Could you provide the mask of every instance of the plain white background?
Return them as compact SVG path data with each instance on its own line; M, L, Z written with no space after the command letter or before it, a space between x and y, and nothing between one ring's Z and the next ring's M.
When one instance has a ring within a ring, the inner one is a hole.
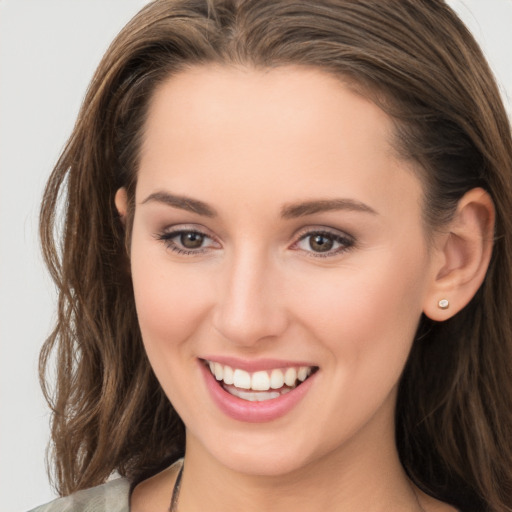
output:
M55 306L53 286L42 264L37 237L37 215L44 184L71 130L88 82L108 45L119 29L149 0L0 0L0 407L0 511L21 512L54 498L45 473L45 448L49 434L49 415L38 384L37 371L38 351L51 327ZM508 108L512 112L512 0L451 0L484 49L500 83Z

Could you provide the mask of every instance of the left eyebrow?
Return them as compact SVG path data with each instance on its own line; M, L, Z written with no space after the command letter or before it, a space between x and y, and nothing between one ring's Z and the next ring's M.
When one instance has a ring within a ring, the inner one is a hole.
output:
M341 198L337 198L333 199L314 200L284 205L280 212L283 219L290 219L310 215L323 212L343 210L348 211L353 211L367 213L374 215L378 215L378 213L371 207L359 201Z
M167 192L156 192L151 194L140 203L143 204L150 202L156 202L165 204L172 207L192 212L207 217L214 217L218 214L213 208L206 203L189 197L171 194Z

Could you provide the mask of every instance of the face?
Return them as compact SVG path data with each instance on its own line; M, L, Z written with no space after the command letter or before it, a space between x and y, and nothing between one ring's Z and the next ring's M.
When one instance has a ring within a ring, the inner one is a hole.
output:
M396 157L391 147L392 125L388 117L372 103L349 90L342 82L320 71L301 68L258 70L203 66L180 73L161 85L153 98L145 130L137 187L131 250L132 272L139 323L147 353L160 383L187 426L187 453L202 454L234 470L254 474L279 474L297 470L326 457L343 457L352 452L393 444L393 416L397 383L408 355L433 273L421 215L423 188L411 169Z

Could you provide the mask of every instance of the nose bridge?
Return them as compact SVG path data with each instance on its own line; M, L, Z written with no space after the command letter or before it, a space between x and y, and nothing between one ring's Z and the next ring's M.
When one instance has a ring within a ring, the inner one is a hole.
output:
M287 326L286 312L279 294L279 272L269 255L262 249L249 242L239 247L226 262L221 281L214 317L215 328L227 339L237 344L249 346L264 338L279 336Z

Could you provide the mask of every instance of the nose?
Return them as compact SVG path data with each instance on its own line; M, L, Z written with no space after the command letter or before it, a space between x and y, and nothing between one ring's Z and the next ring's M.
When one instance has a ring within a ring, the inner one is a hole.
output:
M250 249L245 251L241 250L228 262L223 272L218 297L213 314L213 320L214 328L226 339L241 346L251 347L263 340L270 340L279 336L286 330L288 323L288 317L285 305L285 298L283 277L277 265L273 264L260 252Z

